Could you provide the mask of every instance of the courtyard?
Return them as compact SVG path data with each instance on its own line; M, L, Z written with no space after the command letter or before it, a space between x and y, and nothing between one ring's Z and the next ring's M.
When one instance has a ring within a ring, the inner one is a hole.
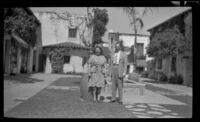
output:
M6 76L4 80L4 117L29 118L192 118L192 88L184 86L179 85L163 84L151 83L146 80L142 79L142 83L146 84L145 94L141 96L138 90L134 88L124 88L124 101L123 105L116 103L108 103L104 102L98 103L83 101L80 100L80 87L81 75L67 75L47 74L38 73L34 74L22 74L19 76ZM31 81L33 82L23 82L23 80Z

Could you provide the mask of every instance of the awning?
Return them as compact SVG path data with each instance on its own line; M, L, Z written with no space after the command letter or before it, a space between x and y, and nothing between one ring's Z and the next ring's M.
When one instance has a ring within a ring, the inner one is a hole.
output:
M28 44L22 39L16 35L14 34L12 34L12 37L17 41L19 42L17 43L23 44L21 45L25 47L28 48Z

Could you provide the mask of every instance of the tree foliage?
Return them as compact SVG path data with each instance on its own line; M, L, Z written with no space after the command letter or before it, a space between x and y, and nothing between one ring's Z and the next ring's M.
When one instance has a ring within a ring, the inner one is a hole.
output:
M180 31L177 25L172 28L168 28L165 30L164 31L155 33L153 37L152 38L151 42L147 48L147 53L149 56L156 57L165 58L169 56L177 56L175 55L186 53L184 52L188 50L187 40L185 40L184 36Z
M99 43L102 43L102 38L107 29L106 30L106 26L107 24L109 19L108 16L107 10L105 9L102 10L98 8L94 8L93 10L94 14L93 23L93 46Z
M37 25L35 21L35 17L33 15L29 15L23 8L4 8L4 33L7 34L15 33L16 34L22 38L29 44L34 45L36 41L35 29Z

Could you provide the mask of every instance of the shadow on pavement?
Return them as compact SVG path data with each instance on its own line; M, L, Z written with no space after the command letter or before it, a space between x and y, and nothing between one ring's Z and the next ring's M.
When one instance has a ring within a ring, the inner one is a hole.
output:
M163 82L156 80L142 80L142 81L150 83L163 84L170 84L167 82Z
M33 74L16 74L18 75L14 75L4 76L4 80L8 80L9 82L22 83L31 83L40 82L44 80L34 79L36 78L31 78L31 75Z
M58 86L80 86L80 84L81 78L71 77L67 78L60 78L52 83L51 85Z

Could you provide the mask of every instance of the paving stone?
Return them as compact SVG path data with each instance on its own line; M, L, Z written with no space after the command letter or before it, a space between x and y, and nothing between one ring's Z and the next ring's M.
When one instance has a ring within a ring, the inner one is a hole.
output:
M16 98L15 101L24 101L28 99L28 97L18 97L20 98Z
M162 115L163 113L162 112L154 111L149 111L146 113L153 114Z
M110 102L110 100L106 99L104 100L102 101L104 102Z
M134 106L130 105L128 105L124 107L128 108L132 108Z
M150 115L148 113L144 113L138 112L133 111L132 113L134 114L145 115Z
M151 107L155 107L162 108L164 107L158 104L147 104Z
M177 113L170 113L171 115L175 115L175 116L179 114Z
M130 110L137 111L145 111L145 109L138 108L134 108Z
M157 117L160 118L182 118L184 117L176 116L165 115L163 116Z
M138 115L136 116L139 118L154 118L150 116Z
M147 108L147 106L145 105L140 104L135 106L138 106L136 107Z
M60 88L63 90L69 90L69 87L62 87L64 88Z
M163 108L153 108L153 107L150 109L155 110L165 112L171 112L171 110Z

